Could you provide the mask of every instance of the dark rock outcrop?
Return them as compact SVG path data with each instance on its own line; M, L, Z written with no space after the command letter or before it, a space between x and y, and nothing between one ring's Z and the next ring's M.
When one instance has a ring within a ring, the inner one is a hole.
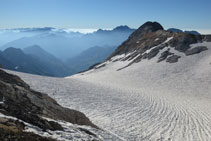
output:
M0 116L0 140L3 141L56 141L50 138L42 137L33 133L28 132L24 132L24 123L10 119L2 118Z
M0 69L0 82L3 82L8 83L14 85L15 85L26 88L27 89L29 89L30 88L28 84L27 84L17 76L15 75L9 74L4 71Z
M177 60L182 57L177 55L173 55L169 57L168 57L166 61L167 62L171 63L175 63L179 61Z
M0 69L0 102L1 100L0 108L0 112L6 115L15 117L31 124L39 127L44 130L63 130L63 128L57 123L52 121L48 121L41 117L45 117L50 118L56 120L62 120L73 123L73 124L86 125L91 126L97 128L84 114L78 111L68 109L61 106L53 99L51 98L46 94L41 93L33 90L23 81L17 76L9 74Z
M129 38L131 38L138 37L139 35L139 37L144 35L148 33L155 32L159 30L164 30L164 29L159 23L155 22L147 22L141 26L134 32L133 32Z
M174 54L170 52L169 49L161 53L161 57L160 55L158 62L160 62L166 59L169 55L173 55Z
M208 50L208 48L204 46L199 46L194 48L193 48L186 51L185 53L187 56L190 55L197 54L203 51Z
M148 53L143 54L143 57L141 58L145 59L148 58L146 59L150 59L156 56L159 52L159 47L155 47L157 48L154 48Z
M185 52L186 50L190 48L190 44L193 44L198 42L199 40L201 43L202 39L200 37L190 34L180 33L176 33L174 34L173 35L173 39L169 41L168 45L172 47L175 47L175 49L181 52Z

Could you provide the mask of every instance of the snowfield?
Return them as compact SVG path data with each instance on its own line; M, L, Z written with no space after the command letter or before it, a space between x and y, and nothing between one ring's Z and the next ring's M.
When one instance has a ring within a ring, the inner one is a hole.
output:
M153 141L157 140L194 141L207 141L211 140L211 52L211 42L205 42L192 45L192 47L199 46L207 46L209 50L189 56L172 49L169 51L181 56L177 63L166 63L165 61L157 63L158 57L162 51L166 51L166 47L155 57L150 60L143 60L139 63L135 63L128 67L124 68L131 61L121 61L126 55L116 56L109 61L105 62L105 66L65 78L57 78L45 77L9 71L18 75L30 85L33 89L47 93L58 101L63 106L83 112L88 116L93 123L97 125L114 136L111 140L149 140ZM114 62L111 61L117 59L119 60Z

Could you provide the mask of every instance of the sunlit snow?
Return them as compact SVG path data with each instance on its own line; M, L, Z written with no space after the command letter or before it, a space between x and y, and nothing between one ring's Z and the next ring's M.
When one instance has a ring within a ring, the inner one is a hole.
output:
M34 89L47 93L58 101L62 105L66 107L78 110L85 113L89 117L93 123L119 137L116 140L167 140L210 140L211 138L211 77L211 43L204 42L192 45L193 47L198 46L207 46L209 50L194 55L188 56L173 49L170 51L181 56L180 60L176 63L172 64L164 61L157 64L158 58L161 52L157 56L150 60L143 60L117 72L117 70L128 64L128 61L122 61L120 60L115 62L107 61L105 66L98 69L94 69L87 72L64 78L52 78L26 74L22 73L12 72L18 75L28 83ZM125 56L123 55L115 58L116 60Z

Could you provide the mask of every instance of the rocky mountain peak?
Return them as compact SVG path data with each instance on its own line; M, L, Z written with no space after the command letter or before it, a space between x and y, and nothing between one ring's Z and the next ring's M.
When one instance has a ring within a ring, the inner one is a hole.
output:
M165 29L161 26L162 25L157 22L148 22L150 21L147 22L142 25L132 34L131 34L130 38L132 38L136 36L142 36L146 34L151 32L155 32L159 30L163 30Z
M132 32L136 29L133 29L129 27L126 25L122 25L118 26L112 29L113 30L108 30L104 29L106 30L102 29L99 29L95 32L98 33L106 33L119 32Z
M138 30L147 31L148 31L154 32L158 30L162 30L165 29L161 26L162 25L157 22L149 22L149 21L145 23L141 26L140 26Z
M178 54L180 53L176 54L172 52L179 52L184 54L187 56L195 54L196 54L209 49L205 46L200 46L192 47L193 44L206 42L210 42L211 40L211 36L209 35L196 35L191 33L179 32L175 32L164 30L164 29L159 23L155 22L147 22L141 26L124 42L116 49L114 53L111 54L107 60L112 60L112 57L119 55L124 55L128 57L119 58L119 60L125 61L128 60L133 60L130 64L130 65L134 63L138 62L144 59L148 59L149 60L156 56L160 56L158 60L157 61L158 63L165 60L166 62L171 63L175 63L182 57Z

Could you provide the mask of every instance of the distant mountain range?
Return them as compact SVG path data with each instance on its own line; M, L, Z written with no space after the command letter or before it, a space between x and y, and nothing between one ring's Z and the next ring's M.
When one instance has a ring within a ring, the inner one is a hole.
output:
M116 46L116 47L129 37L129 35L135 30L133 29L132 29L127 26L119 26L111 30L105 30L99 29L98 31L91 33L87 34L83 34L78 32L65 32L65 30L61 30L53 28L47 27L49 28L29 28L9 30L4 31L0 32L0 41L4 42L4 46L3 44L0 48L3 50L9 47L21 48L22 49L29 46L36 45L34 44L41 46L43 49L52 54L58 58L62 60L67 60L65 59L71 58L79 54L87 49L91 47L98 46ZM12 40L10 38L11 36Z
M0 41L1 49L5 51L0 51L0 63L2 67L7 69L30 73L35 74L51 76L61 77L70 75L87 69L94 64L100 62L104 61L116 48L120 44L129 37L129 35L135 30L125 26L119 26L111 30L106 30L100 29L95 32L87 34L83 34L78 32L68 32L64 29L58 29L49 27L41 28L25 28L6 30L0 30Z
M86 70L91 66L97 63L103 62L119 45L132 36L137 33L133 33L136 29L132 29L127 26L119 26L111 30L106 30L100 29L95 32L87 34L83 34L78 32L67 32L66 30L49 27L41 28L26 28L7 30L0 30L0 41L1 49L5 50L0 52L0 63L2 67L7 69L30 73L35 74L51 76L61 77L70 75ZM179 33L186 33L196 35L201 35L196 31L184 31L175 28L171 28L167 30L169 31ZM2 42L6 44L2 45Z
M34 45L34 46L27 47L23 49L12 48L12 47L8 48L3 51L0 51L0 63L2 67L6 69L35 74L41 75L58 77L62 77L70 75L86 70L91 66L97 63L102 62L117 48L115 47L107 47L109 46L101 47L93 47L86 50L74 57L70 58L65 62L64 63L60 60L51 54L44 50L39 46L38 45Z

